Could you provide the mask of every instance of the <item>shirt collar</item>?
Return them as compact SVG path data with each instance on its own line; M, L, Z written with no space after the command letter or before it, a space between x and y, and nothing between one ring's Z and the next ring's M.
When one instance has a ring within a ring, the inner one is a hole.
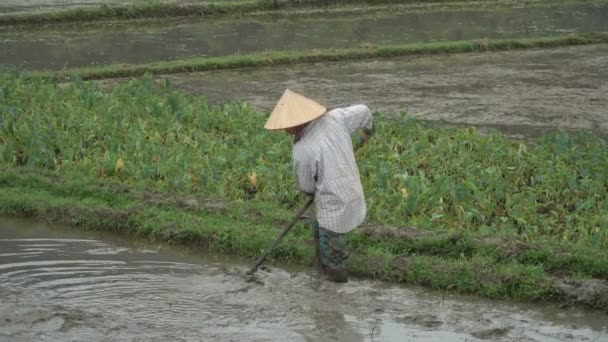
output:
M320 117L313 120L306 124L298 133L294 135L294 143L296 143L302 138L311 130L314 125L314 123L320 118L324 116L320 116Z

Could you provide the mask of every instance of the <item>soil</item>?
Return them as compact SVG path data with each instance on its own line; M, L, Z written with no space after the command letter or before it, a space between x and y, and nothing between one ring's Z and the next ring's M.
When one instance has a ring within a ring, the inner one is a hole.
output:
M557 281L557 285L558 287L566 297L571 304L583 304L592 307L604 310L604 311L608 312L608 281L596 279L590 280L566 280L562 279Z

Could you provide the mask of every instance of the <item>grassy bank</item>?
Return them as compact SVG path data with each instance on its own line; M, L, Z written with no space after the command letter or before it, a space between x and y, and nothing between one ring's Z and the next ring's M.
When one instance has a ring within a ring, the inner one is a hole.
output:
M303 201L294 186L290 162L291 143L285 134L265 132L262 127L266 115L241 102L213 108L200 97L191 97L175 91L166 83L158 84L150 76L105 90L94 83L77 81L65 87L42 79L28 80L22 73L0 75L0 214L39 217L89 228L116 230L179 243L195 243L218 251L254 257L258 256ZM377 137L357 153L369 208L368 223L348 237L350 271L360 275L497 298L542 299L564 299L555 279L608 279L608 173L608 146L603 139L590 135L549 134L533 145L511 142L500 134L482 135L473 129L432 128L405 115L397 118L376 114ZM311 265L310 231L301 223L272 255L279 260ZM608 309L608 302L596 298L587 304Z
M195 2L187 4L169 3L160 1L144 3L121 5L105 5L97 7L81 8L48 12L6 15L0 16L0 26L11 26L18 25L37 26L56 23L85 22L109 20L122 20L168 18L193 17L215 17L228 15L261 14L301 15L319 12L338 14L384 9L398 9L403 10L421 8L477 8L484 6L501 7L540 4L554 5L556 1L538 0L515 1L511 0L478 0L474 1L466 0L411 0L407 1L399 0L309 0L305 1L291 0L244 0L240 1ZM565 0L561 3L572 3L573 1Z
M341 61L408 56L509 50L560 47L567 46L608 43L608 33L590 33L586 34L576 34L554 37L519 39L487 40L422 43L386 46L370 46L362 48L313 50L309 51L270 51L263 53L206 58L195 58L180 60L133 65L124 64L116 65L76 68L57 71L46 71L32 72L31 77L53 78L61 80L68 80L74 78L81 78L86 80L140 76L147 73L154 74L164 74L242 68L250 68L307 63Z

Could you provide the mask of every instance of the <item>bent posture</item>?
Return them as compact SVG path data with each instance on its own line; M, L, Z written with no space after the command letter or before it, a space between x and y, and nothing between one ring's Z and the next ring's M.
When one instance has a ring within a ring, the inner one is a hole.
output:
M370 109L364 105L357 105L329 110L321 105L289 90L286 90L265 125L266 130L284 130L294 136L293 159L297 183L301 190L315 199L315 217L312 222L315 241L317 266L331 281L347 282L345 263L347 256L345 248L344 235L354 229L364 221L366 213L366 205L354 154L351 136L357 130L362 129L362 143L366 143L373 130L373 119Z

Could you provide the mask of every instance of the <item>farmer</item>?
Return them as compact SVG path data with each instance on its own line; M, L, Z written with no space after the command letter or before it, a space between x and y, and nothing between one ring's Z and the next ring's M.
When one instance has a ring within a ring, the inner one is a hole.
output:
M346 253L344 236L363 222L366 214L366 205L354 154L351 136L358 128L362 130L362 144L367 142L373 131L373 121L370 109L364 105L356 105L344 108L328 109L312 100L287 89L282 96L265 124L267 130L283 130L294 136L293 159L297 183L301 190L315 199L316 217L312 219L313 233L315 242L316 262L319 271L325 274L329 280L336 282L348 282L345 267Z

